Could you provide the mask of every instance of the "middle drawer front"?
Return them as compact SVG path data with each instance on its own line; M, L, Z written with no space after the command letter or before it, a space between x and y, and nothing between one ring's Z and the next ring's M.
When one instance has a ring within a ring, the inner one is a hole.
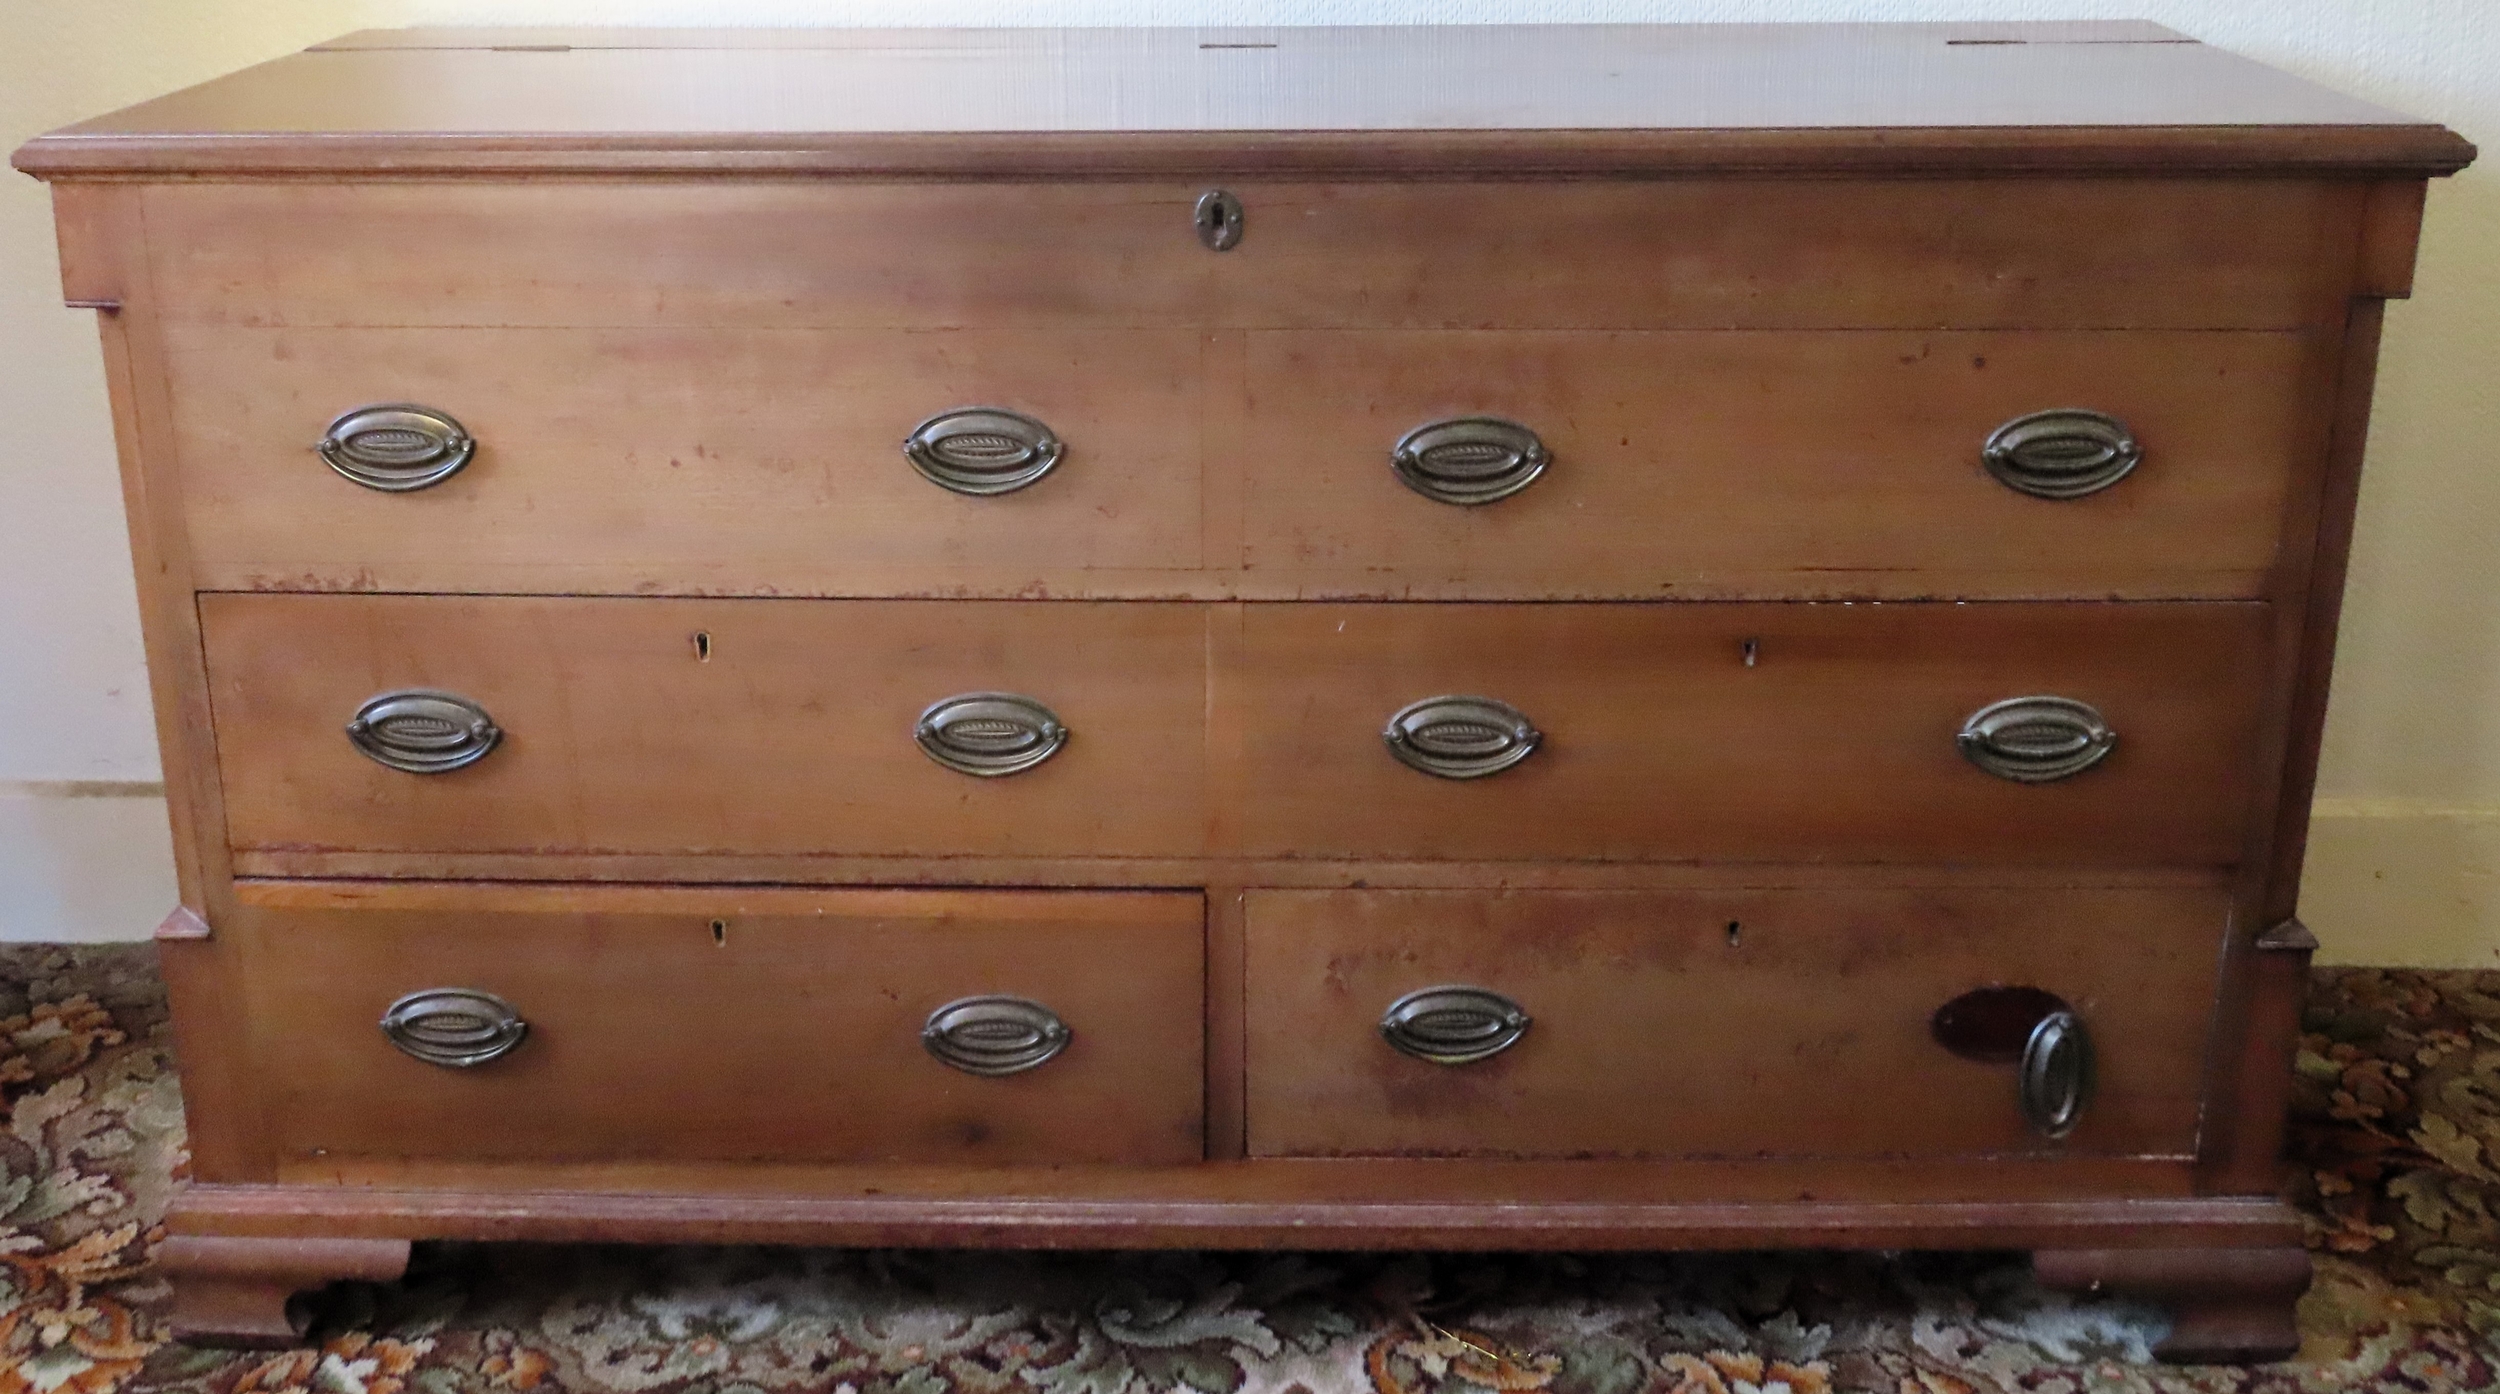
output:
M217 927L256 965L244 975L269 1127L281 1155L560 1160L646 1158L809 1161L1184 1162L1202 1157L1203 901L1197 893L822 891L564 887L498 891L457 885L397 890L364 907L354 892L279 887Z
M250 873L371 874L322 862L329 853L405 854L412 875L465 875L459 854L956 858L1201 857L1452 860L1973 862L2084 865L2224 865L2238 860L2254 780L2270 623L2263 603L1404 605L810 601L214 595L200 599L229 835ZM2004 747L2057 753L2095 728L2112 741L2088 767L2034 781L1994 774L1965 749L1965 727L2011 700L2053 698L2045 725L1999 730ZM1485 703L1500 703L1536 737L1521 759L1475 753ZM978 773L986 748L1014 752L1044 724L1060 735L1026 767ZM1438 766L1384 738L1399 718L1458 752Z
M1473 860L1976 861L2115 865L2235 863L2252 794L2271 627L2265 604L2232 602L2115 604L1276 605L1247 607L1229 694L1241 721L1240 845L1248 855ZM2000 703L2042 696L2065 704L2029 730L1994 725L1996 744L2064 750L2087 714L2115 738L2096 762L2062 777L2019 780L1992 773L1964 752L1963 730ZM1437 773L1403 764L1383 739L1394 714L1407 715L1455 753Z
M200 599L230 843L242 850L329 851L954 856L1191 856L1204 849L1204 606L1156 604L218 595ZM1049 743L1014 723L1053 721L1065 738L1030 766L1004 776L965 772L934 760L916 736L949 698L1027 698L1033 706L949 706L945 750L1012 763ZM396 693L458 698L471 708L373 703ZM491 745L427 723L489 721ZM363 712L369 720L363 745L345 729Z

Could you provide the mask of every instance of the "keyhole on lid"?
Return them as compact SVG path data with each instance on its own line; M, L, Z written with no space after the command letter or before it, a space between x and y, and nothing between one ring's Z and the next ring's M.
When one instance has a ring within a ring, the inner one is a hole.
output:
M1742 641L1741 649L1743 665L1748 668L1754 668L1757 664L1759 653L1759 638L1748 638Z
M711 655L712 642L708 631L696 632L693 638L695 656L699 662L708 662Z
M1741 947L1741 936L1742 930L1740 921L1730 920L1726 925L1726 935L1728 946L1732 948Z
M1208 249L1219 252L1229 250L1240 241L1242 235L1243 209L1237 198L1224 190L1209 190L1202 195L1195 206L1194 219L1200 240Z
M710 930L715 946L725 947L726 941L727 921L720 919L716 919L710 922Z

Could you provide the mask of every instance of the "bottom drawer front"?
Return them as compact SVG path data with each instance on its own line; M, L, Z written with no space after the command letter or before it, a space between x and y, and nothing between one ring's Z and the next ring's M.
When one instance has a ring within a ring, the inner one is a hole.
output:
M249 910L219 931L246 939L259 1066L281 1154L541 1160L666 1159L983 1162L1179 1162L1202 1156L1202 898L1195 894L722 891L595 889L558 893L412 889L389 909ZM549 908L513 907L525 895Z
M2018 1151L2185 1156L2194 1152L2208 1026L2229 899L2218 886L2039 891L2020 889L1611 892L1254 891L1247 898L1247 1123L1250 1152L1263 1156L1460 1155L1539 1157L1963 1156ZM2088 1033L2098 1081L2071 1133L2052 1139L2026 1118L2020 1056L2036 1019L2063 1003ZM1975 989L2032 988L1959 1008L1964 1027L1987 1026L1994 1059L1949 1050L1937 1037L1937 1011ZM1989 1002L2009 1007L1991 1027Z

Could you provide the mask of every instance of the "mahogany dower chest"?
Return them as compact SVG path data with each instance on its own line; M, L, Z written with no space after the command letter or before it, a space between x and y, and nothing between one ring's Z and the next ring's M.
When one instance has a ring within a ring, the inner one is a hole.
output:
M411 1241L441 1238L1003 1246L2027 1248L2047 1281L2131 1289L2173 1305L2173 1357L2282 1354L2309 1265L2276 1186L2308 938L2294 906L2384 300L2407 295L2426 182L2472 158L2460 138L2139 23L1984 25L804 32L421 30L362 33L28 143L14 163L54 185L67 299L100 314L183 887L161 934L195 1163L159 1255L194 1338L288 1341L290 1292L400 1271Z

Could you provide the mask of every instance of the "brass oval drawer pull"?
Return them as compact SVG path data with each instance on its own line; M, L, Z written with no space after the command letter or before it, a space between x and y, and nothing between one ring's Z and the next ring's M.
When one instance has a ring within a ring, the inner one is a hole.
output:
M1065 743L1070 732L1046 706L1032 698L1012 693L985 692L957 695L938 702L923 712L916 724L913 737L930 759L949 769L979 777L1000 777L1029 770L1053 756Z
M2048 1138L2063 1139L2075 1129L2090 1101L2096 1082L2095 1050L2089 1033L2080 1017L2070 1011L2056 1011L2044 1017L2032 1031L2023 1053L2019 1069L2021 1109L2033 1130Z
M1026 488L1047 475L1063 457L1063 444L1045 423L1020 413L998 408L962 408L939 414L920 424L904 442L903 451L914 470L941 487L967 496L994 496Z
M2094 707L2082 702L2055 696L2030 696L1999 701L1981 709L1968 717L1956 739L1960 750L1970 762L1986 772L2015 782L2042 783L2067 779L2100 763L2112 751L2118 737Z
M332 422L314 448L327 465L343 477L365 487L386 492L408 492L432 486L455 474L472 459L476 442L455 419L440 411L413 404L387 404L362 407L342 415Z
M1471 417L1434 422L1407 433L1393 448L1392 467L1398 479L1413 491L1440 502L1468 506L1490 503L1520 492L1542 475L1551 457L1537 434L1521 424L1499 418Z
M378 1025L394 1047L423 1062L449 1068L472 1068L514 1051L527 1036L527 1023L508 1002L490 993L468 989L440 988L411 993L392 1003Z
M1410 992L1391 1004L1378 1026L1381 1037L1402 1053L1437 1064L1458 1065L1486 1059L1515 1045L1526 1032L1532 1020L1516 1002L1490 989L1463 985L1447 985Z
M1072 1031L1050 1008L1029 999L1000 995L966 997L939 1007L927 1020L922 1033L923 1045L934 1058L953 1068L978 1076L1002 1076L1033 1069L1060 1054L1072 1040Z
M344 729L358 751L389 768L416 774L436 774L456 770L482 758L497 746L503 733L479 704L456 694L410 688L381 694L365 702Z
M1478 696L1444 695L1412 703L1391 716L1382 736L1391 754L1409 767L1442 778L1458 780L1481 778L1514 767L1535 751L1543 737L1521 711L1497 700Z
M2141 462L2143 452L2125 424L2110 415L2084 409L2057 409L2027 414L2007 422L1990 435L1983 448L1983 464L2005 486L2035 497L2056 500L2080 498L2114 486Z

